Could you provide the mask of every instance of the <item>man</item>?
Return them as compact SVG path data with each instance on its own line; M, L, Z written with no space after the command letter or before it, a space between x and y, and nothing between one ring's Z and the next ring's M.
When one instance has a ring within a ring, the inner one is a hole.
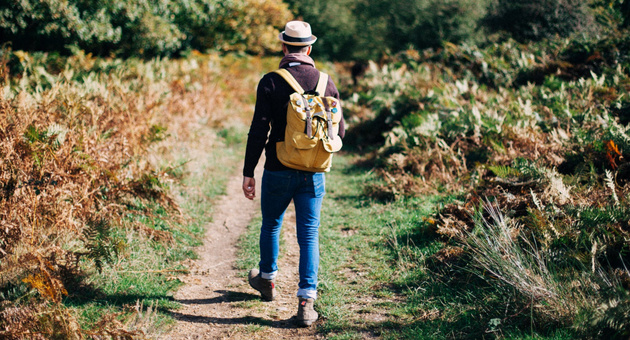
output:
M258 84L255 110L248 137L243 174L243 190L246 198L254 200L255 194L254 170L264 149L266 154L261 190L261 208L263 217L260 238L260 256L259 269L252 269L249 274L249 284L259 292L264 300L271 301L276 295L274 280L278 272L277 262L279 247L279 238L284 212L293 199L296 213L296 227L298 242L300 249L299 272L300 277L297 294L299 301L297 321L300 326L309 326L317 320L318 316L312 305L317 297L317 278L319 262L319 237L320 213L322 201L325 191L325 179L324 172L312 172L296 170L284 166L278 159L276 152L276 143L284 140L287 117L287 106L291 93L296 91L278 74L273 72L265 75ZM311 32L309 23L298 21L291 21L286 24L285 29L278 37L282 44L283 58L280 63L280 68L286 69L306 91L315 89L319 79L319 72L315 67L313 59L309 56L312 50L312 45L317 39ZM339 99L339 93L333 81L329 77L324 96L331 96ZM339 136L343 138L345 132L343 118L339 124Z

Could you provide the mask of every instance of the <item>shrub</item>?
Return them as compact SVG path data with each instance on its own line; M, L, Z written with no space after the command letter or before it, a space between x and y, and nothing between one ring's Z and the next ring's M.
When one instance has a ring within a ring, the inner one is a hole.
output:
M484 16L487 5L485 1L453 0L444 1L426 0L417 0L410 3L406 1L392 1L389 9L387 19L390 24L387 36L393 51L398 51L406 48L410 44L418 48L437 47L441 46L444 41L459 43L475 35L478 20Z
M573 325L582 335L598 337L627 335L628 325L628 223L630 208L630 164L627 159L630 148L630 131L627 125L628 60L623 52L628 39L617 31L597 40L580 37L519 44L510 39L483 47L445 44L442 49L402 52L380 68L373 63L360 84L363 92L346 101L356 105L357 119L382 138L369 137L374 147L374 171L382 177L384 185L366 185L365 192L376 198L401 199L430 192L461 193L462 203L444 208L437 216L434 231L448 242L460 238L468 255L461 258L462 267L471 270L486 280L492 291L514 296L518 309L529 310L536 327L550 323L562 327ZM481 197L491 197L493 204L487 203L475 222L470 216ZM492 292L478 300L492 299Z
M443 41L460 42L475 36L479 19L485 15L487 1L457 0L440 1L434 0L400 0L376 2L357 0L303 2L288 0L295 11L311 24L319 40L318 47L313 53L335 59L371 59L378 58L389 51L396 52L406 49L410 46L421 48L441 46Z
M0 99L0 260L0 339L42 338L61 339L96 337L93 332L108 331L101 337L120 338L114 330L129 328L123 322L128 307L101 300L124 314L105 312L113 317L91 326L89 321L78 317L75 308L65 307L69 299L81 301L106 293L104 277L117 277L108 266L115 260L117 273L122 266L132 266L140 244L144 254L169 249L162 255L146 254L148 259L165 258L164 262L138 261L141 271L155 264L163 269L173 266L177 259L194 241L186 228L180 224L186 217L170 195L170 183L177 179L172 163L159 157L161 166L149 154L161 155L167 134L188 135L191 123L219 127L237 112L246 112L239 101L229 99L232 94L244 92L219 89L214 85L221 80L216 56L195 56L185 60L158 59L146 62L136 59L99 59L82 53L67 58L41 53L34 54L0 50L0 79L4 93ZM229 75L241 79L247 76L230 71ZM164 281L159 284L166 289L175 283ZM95 272L110 272L102 276Z
M163 1L135 0L126 1L120 0L99 1L95 0L46 1L25 0L0 3L0 34L12 43L14 49L49 51L66 51L78 48L101 55L140 56L172 55L187 49L206 50L210 49L248 51L259 53L268 51L275 40L275 32L290 16L287 6L279 0L239 0L221 1L217 0Z
M594 23L593 16L588 7L587 2L580 0L535 0L524 2L516 2L508 0L495 0L490 7L485 22L490 29L506 31L519 40L537 40L557 36L566 37L576 32L586 32L593 28Z
M0 31L6 40L11 41L16 48L21 49L48 50L60 49L69 44L81 42L117 43L121 38L121 28L113 26L109 12L96 10L88 11L82 11L83 8L79 7L76 2L51 0L43 1L23 0L25 1L11 1L0 3Z
M280 45L277 36L279 32L277 28L283 28L286 22L290 20L292 16L286 4L279 0L270 1L266 0L241 0L233 2L232 6L222 19L221 28L217 30L224 33L215 35L218 42L215 46L206 45L192 46L201 50L205 50L212 47L222 51L245 51L250 53L259 54L270 52L276 52L280 51ZM206 34L212 35L212 32L206 32Z
M318 38L313 50L313 55L334 59L350 59L352 55L356 52L357 39L363 39L367 38L360 33L364 26L366 30L376 34L369 34L379 40L378 34L381 31L374 32L374 26L380 26L376 23L369 25L361 25L361 30L357 26L358 20L353 9L356 4L357 0L323 1L307 2L295 0L287 0L291 7L298 15L311 24L313 32Z

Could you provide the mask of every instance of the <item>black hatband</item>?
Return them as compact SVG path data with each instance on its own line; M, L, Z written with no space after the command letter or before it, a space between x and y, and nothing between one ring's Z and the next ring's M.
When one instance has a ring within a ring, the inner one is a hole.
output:
M285 34L287 33L283 33L283 39L288 42L309 42L313 40L312 37L305 38L301 38L291 37L287 35Z

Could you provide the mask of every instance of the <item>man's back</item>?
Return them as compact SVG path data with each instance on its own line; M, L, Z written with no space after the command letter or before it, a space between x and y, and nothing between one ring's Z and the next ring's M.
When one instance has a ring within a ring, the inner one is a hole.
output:
M257 150L256 146L265 145L266 158L265 169L273 171L279 171L289 169L278 160L276 150L276 143L284 140L284 135L286 124L286 114L289 97L295 90L279 75L274 72L270 72L263 77L258 85L255 111L249 133L248 150ZM280 68L286 68L302 87L305 91L314 90L319 79L319 71L314 67L314 62L309 56L301 54L288 54L281 61ZM253 175L254 169L261 154L247 153L245 159L244 176ZM332 79L329 77L325 95L339 99L339 93ZM343 138L345 131L343 119L338 134ZM268 132L271 123L271 133ZM254 143L257 145L249 145Z

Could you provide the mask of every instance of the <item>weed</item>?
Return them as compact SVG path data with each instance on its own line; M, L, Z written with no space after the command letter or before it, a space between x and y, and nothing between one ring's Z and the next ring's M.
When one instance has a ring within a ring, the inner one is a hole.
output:
M559 321L576 313L579 306L572 305L565 300L568 292L564 290L564 286L557 280L549 267L547 261L535 242L519 237L521 225L516 225L505 219L498 207L490 202L485 202L483 206L485 211L490 215L488 219L479 215L475 224L475 229L463 240L473 253L473 262L480 271L474 271L482 276L501 281L509 287L515 288L526 298L530 298L532 303L544 303Z

